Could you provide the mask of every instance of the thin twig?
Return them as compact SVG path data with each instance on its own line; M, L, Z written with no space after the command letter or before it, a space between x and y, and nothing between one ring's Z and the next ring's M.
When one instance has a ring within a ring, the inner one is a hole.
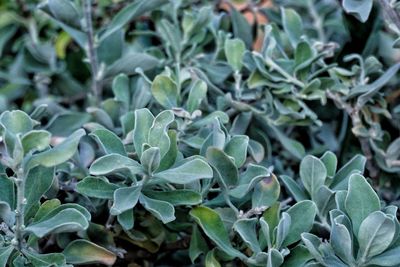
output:
M290 204L293 200L293 198L292 197L288 197L288 198L280 202L280 204L281 208L283 208Z
M235 87L235 95L236 99L240 100L242 96L241 87L241 83L242 77L239 71L235 71L234 73Z
M347 103L342 100L339 95L335 94L330 91L327 91L327 97L333 100L336 105L340 108L346 111L352 121L352 125L353 129L362 126L362 119L361 121L359 106L357 105L354 107ZM361 146L362 151L367 160L366 166L369 172L370 178L377 179L379 175L379 169L375 165L373 158L373 154L369 142L369 138L358 136L355 134L359 141Z
M308 1L308 9L311 16L313 20L314 27L316 28L318 35L319 40L324 43L326 42L326 37L325 32L323 26L323 21L321 17L319 15L317 11L314 6L314 2L312 1Z
M231 201L229 196L227 192L225 192L227 191L223 192L223 196L227 205L234 211L237 217L239 217L240 213L239 211L234 205Z
M259 207L256 207L251 209L244 213L242 210L239 213L239 218L249 218L255 215L259 215L263 213L263 212L269 208L268 206L263 206Z
M16 219L15 228L15 237L13 241L13 242L17 249L20 251L22 250L24 241L23 234L25 226L24 223L24 212L26 203L25 194L25 177L23 168L19 167L18 167L16 171L17 177L16 176L17 198L17 206L15 212L15 221Z
M91 0L85 0L84 3L85 24L86 29L85 29L87 36L88 41L87 46L87 55L90 62L92 78L92 92L96 102L99 103L102 93L102 87L101 80L99 76L99 67L98 63L97 52L94 37L93 27L92 20L92 9Z
M302 88L306 85L304 83L291 75L282 68L277 64L270 58L266 58L265 62L267 66L269 66L272 70L276 70L278 72L284 77L286 78L286 82L293 84L301 88Z
M115 218L116 216L110 214L107 220L105 225L106 229L110 230L113 226L113 224L115 220ZM108 208L110 209L112 205L112 203L109 199L108 204Z

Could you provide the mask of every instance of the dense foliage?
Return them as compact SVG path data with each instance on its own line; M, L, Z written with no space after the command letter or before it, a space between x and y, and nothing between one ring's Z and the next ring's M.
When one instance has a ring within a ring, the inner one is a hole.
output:
M398 208L400 204L400 95L398 73L400 66L400 6L396 1L350 0L239 0L205 1L199 0L44 0L0 1L0 266L72 266L82 264L117 266L262 266L272 267L330 266L400 266L400 228Z

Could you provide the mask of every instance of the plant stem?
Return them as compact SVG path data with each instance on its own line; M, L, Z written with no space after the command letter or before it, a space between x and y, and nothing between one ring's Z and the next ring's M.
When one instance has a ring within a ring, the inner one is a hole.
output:
M339 95L335 94L330 91L327 91L327 97L333 100L338 107L346 111L350 118L352 122L352 129L362 126L362 120L360 116L360 110L357 105L354 107L347 103L342 100ZM367 160L366 166L369 172L370 177L376 180L379 175L379 169L375 165L373 159L373 154L369 143L369 139L365 137L358 136L355 134L359 141L361 146L362 151Z
M379 0L379 2L381 6L387 17L391 20L394 25L396 25L398 31L400 31L400 16L394 9L387 0Z
M238 216L239 218L240 213L238 209L234 206L230 199L227 191L225 191L223 192L223 196L225 200L225 201L230 208L235 212L237 218Z
M236 99L240 100L242 96L241 91L241 83L242 77L239 71L235 71L234 73L235 87L235 95Z
M150 175L143 175L142 179L139 181L139 183L142 187L143 186L148 183L151 177Z
M278 72L284 77L286 78L286 81L302 88L303 86L304 88L305 84L299 80L292 76L283 69L271 59L270 58L266 58L265 62L272 70L276 70Z
M308 9L313 20L314 27L316 28L318 35L319 40L324 43L326 42L326 38L325 33L323 27L323 22L317 11L314 6L314 1L310 0L308 2Z
M113 222L114 224L115 218L116 216L109 214L109 215L105 224L105 228L109 230L113 227ZM113 204L111 200L108 200L107 205L108 205L108 209L110 209L112 205Z
M91 0L84 0L84 7L85 25L86 29L85 30L87 37L88 41L86 51L87 49L87 55L90 62L92 79L92 93L94 97L97 105L99 103L101 98L102 92L102 86L101 81L99 77L99 70L97 52L94 37L93 27L92 20L92 9Z
M239 218L249 218L255 215L259 215L263 213L264 211L268 209L268 206L263 206L259 207L253 208L244 213L242 212L244 211L240 211L239 216Z
M26 204L25 193L25 177L23 168L19 167L16 172L17 176L16 180L17 194L17 206L15 212L16 221L15 230L15 243L18 250L21 251L22 249L23 243L24 241L23 236L23 232L25 227L24 222L24 209Z
M179 93L181 90L180 73L181 69L180 71L180 55L178 55L175 60L176 60L175 66L176 78L176 82L178 90Z

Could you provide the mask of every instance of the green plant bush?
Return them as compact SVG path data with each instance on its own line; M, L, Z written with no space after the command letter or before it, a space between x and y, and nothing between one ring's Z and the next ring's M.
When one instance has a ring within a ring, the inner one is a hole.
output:
M400 92L398 88L400 19L397 1L321 0L230 1L152 0L121 1L117 0L19 0L0 3L0 266L158 266L265 266L269 267L332 266L400 266L400 229L398 208L400 204Z

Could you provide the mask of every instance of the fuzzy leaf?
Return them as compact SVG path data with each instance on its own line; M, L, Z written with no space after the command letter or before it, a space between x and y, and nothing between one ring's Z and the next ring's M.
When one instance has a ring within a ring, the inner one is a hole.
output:
M117 172L124 170L129 170L133 175L139 173L143 171L142 166L137 162L127 157L123 156L119 154L108 154L97 159L93 162L89 170L90 174L95 175L104 175Z
M231 8L232 23L234 35L237 38L243 40L248 48L251 47L253 37L252 34L252 28L251 26L243 15L235 8Z
M303 33L303 25L302 20L300 16L295 10L288 8L282 8L281 12L282 16L282 21L283 27L292 45L292 47L296 47L300 40Z
M192 160L188 161L177 167L160 172L154 174L154 177L163 179L169 182L177 184L187 184L200 179L209 178L213 178L213 173L211 168L204 160L196 158Z
M147 172L147 173L151 175L153 172L157 170L160 165L160 149L157 147L149 147L151 148L146 149L142 154L140 161L143 167Z
M334 220L334 221L330 235L330 242L332 247L335 252L342 260L348 264L354 264L354 259L352 251L353 251L353 244L352 235L348 230L346 226Z
M68 244L68 246L64 249L63 253L68 263L75 264L102 264L110 266L114 264L117 258L115 254L108 250L96 244L86 240L81 239L79 240L75 240Z
M353 231L355 235L357 235L361 224L368 215L373 212L380 210L380 201L377 195L372 188L368 183L364 177L358 174L354 174L350 176L348 188L348 193L345 200L345 207L348 214L352 222L353 226Z
M375 211L367 216L361 224L359 228L358 235L358 242L360 247L360 251L361 259L365 261L367 259L374 256L378 255L387 249L391 244L396 232L396 227L394 221L382 212L380 211Z
M149 128L148 140L148 144L153 147L158 147L160 150L160 157L163 158L168 151L170 147L170 139L168 135L168 130L167 132L168 127L174 120L174 116L173 112L169 110L165 110L160 113L156 116L150 129Z
M34 155L30 161L29 166L32 167L37 165L41 165L47 167L52 167L60 164L66 161L72 157L75 153L77 149L81 137L85 135L85 131L83 129L79 129L69 136L65 141L51 149L45 151Z
M381 254L374 257L370 260L367 262L372 265L383 266L396 266L400 265L400 256L399 258L400 250L400 246L398 246L387 250Z
M100 178L96 177L90 177L90 176L85 178L77 184L77 188L76 189L78 193L85 195L89 197L104 199L113 199L113 195L115 190L119 188L117 185L110 183L105 179Z
M167 3L163 0L142 0L133 2L126 6L114 16L113 15L112 21L108 24L107 29L100 38L104 39L116 31L120 29L131 20L132 20L146 12L151 11L158 8Z
M245 50L245 43L240 39L236 38L234 39L229 39L225 40L225 44L224 48L226 57L229 65L231 66L234 71L240 71L242 67L242 60Z
M112 90L116 99L124 104L126 108L129 108L130 102L130 92L129 79L127 75L123 74L120 74L114 78L113 81L112 86Z
M111 208L110 209L110 214L113 215L118 215L126 211L135 207L138 201L141 192L142 186L136 186L126 187L120 188L114 191L114 202Z
M260 207L269 207L273 205L278 199L280 194L280 185L275 175L273 174L272 174L268 177L263 178L260 182L258 182L254 189L254 191L252 195L252 208Z
M222 220L219 214L213 210L207 207L200 206L191 210L190 214L205 233L220 249L229 255L235 257L242 257L243 255L238 251L232 247L229 237L228 233L225 228Z
M148 139L149 131L153 124L154 118L152 114L148 109L144 108L145 109L141 109L135 110L135 121L133 133L133 141L136 153L137 153L140 158L142 154L143 144L148 142Z
M134 226L134 209L130 209L126 211L125 211L117 216L118 223L121 225L124 230L129 230L133 228Z
M229 190L229 194L234 197L240 199L246 196L257 184L259 182L263 179L266 179L271 176L271 172L266 168L261 166L250 164L247 167L246 171L241 174L239 178L239 185L234 188Z
M127 75L136 74L136 69L139 68L145 71L150 70L156 67L159 63L158 59L148 54L144 53L139 53L131 52L125 55L119 59L109 66L104 74L105 78L112 78L116 75L123 73Z
M224 152L228 155L235 159L234 160L236 167L239 168L244 164L247 156L247 150L249 141L249 137L244 135L237 135L232 137L226 145L224 149Z
M59 21L75 28L80 28L80 20L81 16L73 2L66 0L48 0L48 6L51 13L55 19Z
M25 154L31 151L41 151L47 148L50 144L50 140L51 136L49 132L41 130L32 130L27 133L22 137L21 141L24 151Z
M34 234L38 237L41 238L51 233L61 233L82 231L87 229L89 225L87 218L83 214L77 210L72 208L68 208L61 211L57 214L51 217L32 224L25 228L26 231Z
M233 229L237 232L248 247L255 253L261 252L260 246L258 240L256 230L257 221L256 217L251 219L240 219L235 222L233 226Z
M236 167L234 163L228 156L228 155L219 149L218 148L210 147L207 151L207 159L209 162L215 169L217 171L222 183L226 186L233 186L237 184L238 182L238 172Z
M51 186L53 182L55 172L54 168L47 168L42 166L38 166L30 170L26 176L25 193L25 197L27 201L25 208L25 218L28 219L34 215L36 211L36 207L37 207L41 198L47 191Z
M192 86L191 86L187 102L187 110L191 113L198 109L203 99L206 97L207 93L207 84L202 80L198 79L194 81Z
M93 137L102 149L106 154L110 154L114 153L119 154L123 156L127 156L124 146L122 142L118 136L112 132L106 129L98 129L89 134L89 136Z
M286 257L282 267L293 267L306 266L306 263L312 259L312 257L306 247L300 245L293 248L290 252L290 254Z
M11 208L14 209L15 203L16 201L15 186L12 180L6 176L1 174L0 175L0 201L4 201L4 202L8 203Z
M163 75L160 75L156 76L152 84L151 89L153 95L157 102L165 108L170 109L176 107L177 107L178 92L178 88L174 81L170 78L167 76Z
M65 266L66 261L64 256L62 255L64 254L57 253L43 254L39 254L33 251L24 250L24 254L33 266L38 267L47 267L56 266L56 267L60 266Z
M331 188L337 190L347 190L348 182L350 176L354 173L363 173L364 171L365 166L366 162L366 158L364 156L360 155L356 155L349 161L338 171L337 172L333 178L331 185Z
M304 186L313 198L314 199L316 194L321 186L324 185L327 175L327 171L323 162L319 159L313 156L308 155L301 161L300 168L300 176Z
M297 203L289 209L287 211L291 218L292 223L288 234L286 238L283 243L283 246L287 246L296 242L301 239L301 234L310 231L313 225L315 216L316 216L317 210L316 206L313 202L308 200L305 200Z
M14 111L6 111L1 114L0 119L0 126L2 126L6 129L13 134L18 134L16 133L24 134L33 129L34 123L32 119L24 112L22 111L16 110Z
M209 249L206 242L200 232L197 225L195 224L193 228L193 229L190 242L189 252L189 256L192 262L192 263L202 254L206 254Z
M350 14L354 15L356 18L362 22L366 22L372 9L373 4L373 0L343 0L342 4L345 11Z
M158 200L147 197L146 196L142 194L139 198L140 203L143 205L145 209L152 213L154 216L160 220L165 224L171 222L175 220L175 214L174 216L175 211L174 207L169 203L165 201Z
M14 249L14 247L12 246L7 246L5 247L1 247L0 250L0 267L6 267L7 263L8 260L10 256Z
M286 238L289 233L292 222L291 218L289 214L283 211L282 216L276 228L276 238L275 243L277 248L279 248L283 245L282 244Z
M280 178L287 189L297 202L308 199L309 198L303 188L302 188L290 177L286 175L281 175Z

